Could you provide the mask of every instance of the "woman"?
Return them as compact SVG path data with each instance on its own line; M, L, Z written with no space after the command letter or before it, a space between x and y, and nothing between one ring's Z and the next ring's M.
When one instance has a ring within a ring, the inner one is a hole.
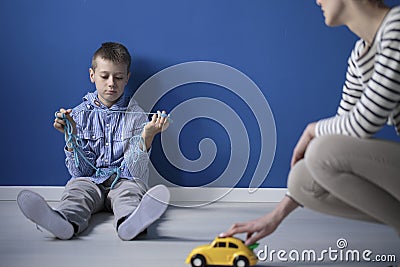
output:
M329 26L345 25L354 33L361 38L355 45L348 62L348 68L341 101L336 116L309 124L304 131L293 152L288 183L288 193L272 212L255 220L244 223L235 223L223 236L229 236L239 233L247 233L246 244L251 244L275 231L284 218L300 205L314 210L332 215L361 220L381 223L391 226L400 234L400 143L370 138L387 123L392 124L399 135L400 131L400 6L391 9L384 4L383 0L316 0L325 15L325 23Z

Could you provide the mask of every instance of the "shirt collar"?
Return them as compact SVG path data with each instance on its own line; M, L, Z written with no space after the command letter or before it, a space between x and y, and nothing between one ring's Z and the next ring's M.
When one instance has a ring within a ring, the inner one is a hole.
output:
M102 104L98 98L98 94L96 90L95 92L90 92L86 94L83 98L83 101L88 102L89 102L92 107L93 105L93 108L108 109L104 104ZM112 105L109 109L109 110L122 111L126 110L129 100L124 93L117 101L117 102Z

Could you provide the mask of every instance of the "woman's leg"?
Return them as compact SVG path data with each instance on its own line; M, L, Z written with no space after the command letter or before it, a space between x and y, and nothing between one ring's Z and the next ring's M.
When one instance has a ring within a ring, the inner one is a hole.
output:
M319 212L331 215L336 216L365 221L378 222L377 220L345 203L320 186L313 178L306 165L304 160L301 160L294 166L290 172L288 182L288 189L291 197L302 206L306 207Z
M365 140L342 136L328 136L318 138L312 142L306 152L305 159L296 164L290 172L288 184L289 191L293 198L301 204L317 211L333 215L349 218L383 223L392 226L400 233L400 166L394 162L400 158L400 149L399 144L380 140Z
M371 139L362 139L339 135L319 137L313 141L307 150L305 157L305 164L316 182L337 198L370 217L395 228L400 233L400 143Z

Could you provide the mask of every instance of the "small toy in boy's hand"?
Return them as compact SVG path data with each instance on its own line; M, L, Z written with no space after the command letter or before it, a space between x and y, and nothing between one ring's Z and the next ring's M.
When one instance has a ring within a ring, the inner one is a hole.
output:
M150 115L156 114L160 116L162 118L167 118L168 122L171 123L172 123L172 119L170 118L170 114L164 113L165 112L161 113L160 111L157 111L157 113L147 113Z
M234 237L216 237L212 243L196 247L187 257L185 262L193 267L203 267L211 265L218 265L239 267L246 267L253 266L257 263L258 259L252 250L258 246L258 244L254 244L247 247L242 240Z

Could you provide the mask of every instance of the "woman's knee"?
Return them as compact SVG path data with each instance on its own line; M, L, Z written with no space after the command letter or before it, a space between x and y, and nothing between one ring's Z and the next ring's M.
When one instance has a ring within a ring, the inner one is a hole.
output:
M306 164L312 168L312 166L316 163L323 161L327 156L331 155L331 153L334 147L338 145L337 139L336 137L338 136L322 136L312 140L308 146L304 157Z
M306 164L311 174L317 182L321 183L323 178L324 179L328 177L335 176L338 170L343 169L343 170L348 168L347 163L341 155L349 153L345 151L349 149L346 144L346 139L351 137L336 135L329 135L316 138L311 142L307 148L304 158Z
M318 184L312 176L304 160L301 160L292 168L289 174L288 181L288 190L290 194L295 200L301 204L306 206L310 199L315 199L322 198L327 195L327 191Z

